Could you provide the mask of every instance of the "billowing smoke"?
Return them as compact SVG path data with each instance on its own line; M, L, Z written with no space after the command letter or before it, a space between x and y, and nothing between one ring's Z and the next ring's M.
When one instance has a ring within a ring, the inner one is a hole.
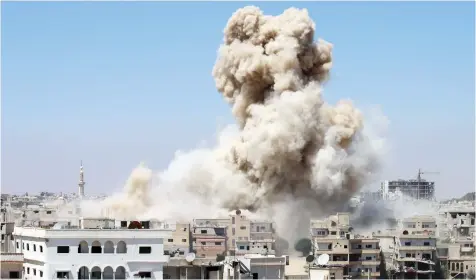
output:
M307 11L291 8L278 16L265 16L259 8L252 6L237 10L229 20L224 31L224 42L218 52L218 57L212 72L218 90L231 106L237 125L228 127L221 133L216 148L194 150L186 153L179 152L167 169L156 177L146 167L141 166L134 171L123 193L111 197L103 203L110 216L142 216L166 219L186 219L221 215L232 209L246 209L260 216L273 218L278 223L278 232L293 241L308 235L309 219L312 215L327 214L345 203L370 179L379 166L378 148L363 128L363 115L347 100L339 101L335 107L325 103L322 97L322 86L329 76L332 63L332 45L322 40L314 41L315 24L310 18Z

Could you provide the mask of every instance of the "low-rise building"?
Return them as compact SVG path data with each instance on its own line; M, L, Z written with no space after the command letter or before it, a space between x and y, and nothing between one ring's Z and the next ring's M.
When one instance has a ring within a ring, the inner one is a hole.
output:
M22 279L23 277L23 263L24 261L23 254L19 253L10 253L2 252L0 257L1 261L1 279Z
M350 213L338 213L323 220L311 220L311 238L313 246L313 254L317 257L326 253L329 257L329 266L344 266L344 276L354 278L363 276L369 273L368 277L376 277L380 276L380 254L379 239L365 236L356 235L352 232L352 228L350 224Z
M435 271L436 249L436 231L437 227L435 218L431 216L414 216L400 221L397 249L398 261L401 273L405 274L405 278L414 277L421 279L429 279L434 278Z
M172 233L172 236L164 241L164 254L172 257L179 256L185 256L191 252L192 252L192 232L190 229L190 224L188 223L181 222L176 224L175 229Z
M164 264L168 262L169 257L164 255L164 239L171 238L173 226L155 221L116 221L108 219L81 219L78 227L59 223L50 228L16 227L14 233L15 251L24 255L24 277L32 278L58 279L62 278L77 279L123 279L135 277L162 279Z

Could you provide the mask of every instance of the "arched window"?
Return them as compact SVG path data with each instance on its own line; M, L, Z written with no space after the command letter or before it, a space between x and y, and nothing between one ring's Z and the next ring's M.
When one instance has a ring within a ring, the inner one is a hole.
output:
M104 268L103 273L103 279L114 279L114 271L112 267L108 266Z
M89 279L89 269L86 267L84 266L80 268L78 272L78 279Z
M98 267L96 266L91 269L91 278L89 279L101 279L101 269Z
M120 266L116 268L115 275L115 279L125 279L126 277L126 271L124 267Z
M89 249L88 245L89 246L87 242L83 240L83 241L80 242L78 248L78 253L87 253L85 254L89 253Z
M102 253L102 249L101 244L99 241L94 241L92 244L91 249L91 253L96 254L100 254Z
M114 252L114 245L112 241L106 241L104 245L104 253L109 254L113 254Z
M118 243L117 242L116 253L121 254L123 254L127 253L127 247L125 242L124 241L120 241Z

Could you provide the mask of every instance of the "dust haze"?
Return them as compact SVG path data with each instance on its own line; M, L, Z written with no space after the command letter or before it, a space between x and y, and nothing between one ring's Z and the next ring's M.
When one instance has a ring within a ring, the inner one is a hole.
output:
M271 219L276 222L278 235L291 242L309 236L309 218L329 214L344 205L366 184L370 183L379 170L383 141L368 124L361 111L356 108L350 100L342 100L333 105L326 103L322 96L323 86L330 77L333 45L321 39L315 39L315 24L305 9L290 8L277 16L267 16L257 7L249 6L238 10L231 16L224 30L223 44L219 48L212 75L218 91L229 104L237 125L230 125L220 132L216 146L177 153L167 169L157 174L142 164L133 171L123 191L113 195L101 203L101 211L112 217L121 218L154 218L168 220L189 220L195 218L226 216L230 210L237 209L248 210L249 217ZM354 95L359 94L350 92L342 95Z

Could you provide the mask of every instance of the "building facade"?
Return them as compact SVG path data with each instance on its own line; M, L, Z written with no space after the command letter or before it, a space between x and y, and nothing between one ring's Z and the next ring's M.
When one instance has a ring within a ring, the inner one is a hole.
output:
M313 246L313 255L317 258L321 255L325 254L329 255L329 265L340 266L344 266L344 276L347 277L359 278L376 277L380 276L380 254L379 239L355 235L350 224L350 213L338 213L322 220L311 220L311 239Z
M123 221L113 221L104 219L95 221L91 220L82 222L79 228L70 227L66 225L53 228L42 228L16 227L14 233L16 252L23 253L24 257L23 271L26 278L31 279L58 279L62 278L77 279L125 279L139 276L146 278L163 279L163 265L168 262L169 257L164 255L164 239L171 238L173 226L165 225L150 227L148 222L143 223L144 227L129 229L131 222Z

